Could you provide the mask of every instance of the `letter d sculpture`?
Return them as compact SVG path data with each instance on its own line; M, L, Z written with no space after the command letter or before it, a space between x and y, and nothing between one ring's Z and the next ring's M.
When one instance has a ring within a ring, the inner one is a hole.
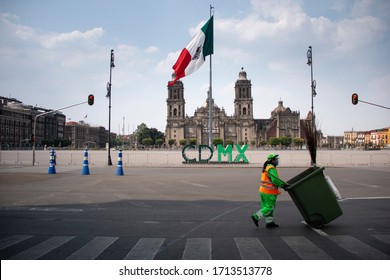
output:
M124 175L122 161L122 150L120 149L118 153L118 161L116 173L116 176L122 176Z
M50 155L50 161L49 163L48 174L56 174L55 163L55 153L54 148L51 148Z
M84 158L82 172L81 176L82 175L90 175L89 169L88 156L88 150L86 147L84 150Z

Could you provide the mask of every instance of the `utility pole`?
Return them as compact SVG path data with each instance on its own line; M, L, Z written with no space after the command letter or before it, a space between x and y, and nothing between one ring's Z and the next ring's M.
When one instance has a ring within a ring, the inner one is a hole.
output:
M112 164L110 152L111 144L111 92L112 82L111 84L112 76L112 69L115 67L114 62L114 51L112 48L110 58L110 74L109 81L107 84L107 94L106 96L109 100L109 124L108 143L108 165L111 166Z

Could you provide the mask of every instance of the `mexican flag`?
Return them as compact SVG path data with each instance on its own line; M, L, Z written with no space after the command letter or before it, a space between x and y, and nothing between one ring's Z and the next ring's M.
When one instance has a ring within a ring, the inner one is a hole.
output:
M196 71L205 62L205 57L213 53L213 15L191 40L187 46L183 49L178 59L172 68L173 68L175 75L174 80L169 82L167 86L172 86L177 80L181 78L189 75Z

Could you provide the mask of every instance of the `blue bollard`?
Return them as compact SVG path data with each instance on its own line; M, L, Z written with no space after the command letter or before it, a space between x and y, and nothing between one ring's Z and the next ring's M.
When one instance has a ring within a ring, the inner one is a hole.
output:
M55 152L54 148L51 148L50 155L50 159L48 171L48 174L56 174L55 163Z
M88 156L88 150L86 147L84 150L84 158L82 171L82 175L90 175L89 169Z
M124 175L122 161L122 150L120 149L118 153L118 161L116 173L116 176L122 176Z

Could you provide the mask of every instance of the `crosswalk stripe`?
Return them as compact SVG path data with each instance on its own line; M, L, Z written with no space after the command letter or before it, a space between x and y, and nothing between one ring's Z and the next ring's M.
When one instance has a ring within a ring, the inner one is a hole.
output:
M152 260L165 240L165 238L141 238L138 242L131 250L124 259L127 260Z
M188 238L186 244L183 254L182 260L210 260L211 258L211 239L209 238Z
M74 238L74 236L54 236L36 245L10 258L12 260L34 260L39 258L60 246L64 244L70 240Z
M357 258L371 260L382 259L386 260L390 259L390 255L375 248L349 235L331 235L324 237L332 241L342 249L359 257ZM305 236L280 236L281 240L302 259L307 260L330 260L333 258ZM65 244L76 236L54 236L11 257L10 259L19 260L32 260L40 258L63 245L68 246L72 244ZM253 260L257 259L266 260L274 259L272 257L257 237L235 237L234 241L242 260ZM95 259L111 245L117 241L119 237L109 237L97 236L67 258L71 260L90 260ZM125 259L130 260L153 260L166 239L164 238L140 238L137 243L128 253ZM212 238L187 238L182 257L183 260L208 260L212 259ZM33 235L12 235L7 237L0 239L0 250L6 249L23 241L33 237ZM373 234L370 235L386 245L390 244L390 234Z
M373 235L373 236L380 241L389 245L390 245L390 234L377 234Z
M108 247L118 239L118 237L110 237L98 236L86 244L67 258L69 260L90 260L94 259L98 256Z
M8 237L7 237L0 240L0 250L2 250L6 248L16 244L32 237L31 235L13 235Z
M236 238L234 239L239 251L240 255L243 260L272 260L272 258L264 247L261 243L259 239L255 237L249 237L245 238Z
M328 238L338 244L339 246L352 253L363 259L369 260L390 259L390 256L372 247L353 237L348 235L335 235L333 236L328 236Z
M282 238L293 251L298 254L299 257L304 260L331 260L332 258L322 250L319 248L309 240L303 236L282 236Z

